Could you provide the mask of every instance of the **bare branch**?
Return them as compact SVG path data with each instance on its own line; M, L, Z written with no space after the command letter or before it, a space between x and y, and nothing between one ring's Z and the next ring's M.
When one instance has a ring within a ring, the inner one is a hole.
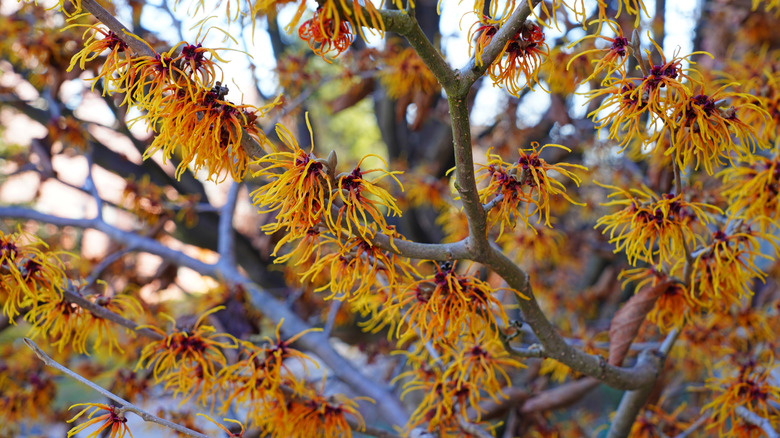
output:
M623 396L610 426L607 437L610 438L620 438L627 437L638 414L641 409L645 404L653 388L656 379L654 378L642 387L636 390L626 392ZM660 358L659 369L681 332L677 329L673 329L667 336L658 351ZM651 354L650 350L646 350L642 355Z
M226 201L220 212L220 217L218 227L218 252L220 256L220 263L224 263L233 266L236 264L235 255L235 236L233 228L233 219L239 191L241 187L241 183L236 182L232 182L228 192Z
M706 423L709 417L706 415L702 415L692 424L681 433L673 438L687 438L692 434L699 428Z
M100 386L81 376L77 373L58 363L45 353L30 338L24 338L25 343L37 356L46 365L56 369L77 381L89 387L104 396L119 404L122 411L126 411L133 412L147 422L153 422L169 428L185 435L197 438L209 438L208 436L167 420L160 418L145 411Z
M760 428L767 436L767 438L780 438L780 434L773 428L770 420L766 419L742 406L736 406L735 412L746 422Z

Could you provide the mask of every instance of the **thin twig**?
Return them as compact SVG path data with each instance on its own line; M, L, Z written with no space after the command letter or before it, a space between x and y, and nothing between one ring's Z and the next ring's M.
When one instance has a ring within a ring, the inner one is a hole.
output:
M326 323L323 329L323 333L326 337L330 337L333 328L335 324L336 316L343 302L342 299L332 299L329 308Z
M122 411L127 411L132 412L139 416L146 422L153 422L169 428L185 435L197 438L210 438L208 436L167 420L158 417L145 411L102 387L83 377L77 373L58 363L40 349L35 342L28 338L24 338L25 343L45 365L49 366L56 369L77 381L89 387L104 396L119 404Z
M772 427L771 421L749 410L743 406L737 406L735 409L735 413L746 422L760 428L767 436L767 438L780 438L780 434Z
M103 209L104 203L98 192L95 182L94 182L92 169L94 162L92 149L86 154L87 164L87 174L85 183L85 187L90 194L93 198L96 204L97 213L96 214L97 219L102 220L103 216Z
M85 288L95 283L105 269L125 255L134 251L133 247L127 247L114 252L103 258L103 260L92 269L88 277L86 278L85 283L82 287Z
M673 438L687 438L699 428L706 423L709 418L707 415L702 415L693 423L681 433Z

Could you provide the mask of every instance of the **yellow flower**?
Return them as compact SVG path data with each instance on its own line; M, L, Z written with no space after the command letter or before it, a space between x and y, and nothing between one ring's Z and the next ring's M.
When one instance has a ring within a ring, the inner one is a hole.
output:
M729 84L722 87L710 96L702 92L696 95L686 96L686 100L678 107L672 117L677 123L673 126L671 148L666 151L666 155L672 155L680 168L684 169L695 162L695 169L702 165L708 174L713 174L713 165L720 165L727 161L733 164L734 157L742 159L749 156L755 147L757 134L753 127L741 121L737 114L739 110L742 114L746 111L764 113L766 112L753 104L744 104L726 109L719 108L716 102L733 99L737 97L746 98L742 93L725 92L725 89L734 84ZM735 137L739 141L734 141L731 137Z
M757 222L762 229L765 224L775 224L780 215L780 155L776 152L771 158L758 155L749 155L746 159L746 165L730 167L722 171L717 175L723 179L724 187L722 194L727 198L729 206L729 213L734 216ZM761 220L765 217L772 220L768 221Z
M23 232L20 227L18 232L7 235L0 231L0 296L3 302L2 312L13 324L15 317L19 315L22 308L30 307L33 311L42 303L62 300L62 288L66 279L63 262L60 258L60 252L48 251L48 246L36 236Z
M74 421L91 409L93 410L87 415L88 421L72 428L68 432L67 436L71 437L91 426L103 422L101 426L86 437L89 438L96 438L102 436L100 433L109 428L108 432L108 438L123 438L127 433L132 438L133 436L129 428L126 423L126 419L123 411L116 407L97 403L84 403L72 405L70 409L78 406L87 406L67 422L69 423ZM106 412L96 417L93 416L102 411Z
M302 365L305 372L308 362L317 365L310 357L291 347L294 342L305 334L320 329L312 329L304 331L286 340L281 340L280 331L283 320L275 327L275 339L266 336L264 345L259 347L245 341L240 342L240 359L234 364L224 368L219 374L219 381L224 388L225 395L222 409L225 413L234 402L249 406L249 418L260 424L268 419L266 410L272 411L277 407L272 401L284 401L285 397L282 389L283 385L301 386L295 375L288 366L290 360L296 360Z
M241 430L235 433L230 431L227 427L219 423L207 415L202 414L198 412L197 416L201 416L205 418L209 421L213 423L227 434L228 438L239 438L243 437L244 430L244 425L240 422L236 420L225 418L222 420L229 422L239 425Z
M237 341L230 334L216 333L214 327L201 324L207 316L222 309L221 305L212 309L201 315L189 329L180 330L173 319L167 315L162 315L173 323L172 333L168 334L154 326L139 326L139 328L148 328L162 335L163 339L147 344L143 349L137 365L136 370L153 366L153 376L157 382L165 382L165 388L173 388L176 394L181 393L186 395L186 401L197 388L205 383L208 389L220 370L228 365L222 350L235 348ZM225 337L228 340L218 340Z
M711 221L705 210L723 213L717 207L702 203L685 201L682 194L663 194L661 197L645 186L640 190L636 189L626 190L619 187L598 184L615 191L607 197L615 199L602 205L609 206L613 205L625 206L621 211L601 217L597 222L596 228L604 226L602 233L609 233L610 242L616 245L614 252L624 251L630 264L635 266L638 260L653 264L657 262L675 263L683 254L685 245L694 246L697 242L694 226L705 225Z
M364 240L374 236L371 225L376 223L376 228L381 231L387 228L385 217L378 207L387 208L387 213L396 216L400 216L401 212L397 206L394 197L386 190L375 183L387 176L391 177L403 189L400 183L394 174L400 172L390 172L378 168L366 170L361 170L360 166L367 157L376 157L386 165L383 158L370 154L362 158L352 172L338 175L336 181L336 192L338 196L330 195L326 217L332 232L338 236L344 228L351 235L354 227ZM334 218L330 211L334 205L334 200L338 200L341 204L338 208L338 215ZM380 173L379 177L370 179L365 176L376 172Z
M607 37L600 35L588 35L569 45L570 48L586 40L599 38L604 40L610 44L603 48L595 48L583 51L578 53L570 59L566 66L567 71L574 61L583 55L588 58L592 55L598 53L604 53L603 57L591 61L594 65L591 75L579 82L587 82L592 79L597 77L602 71L606 71L604 75L609 76L618 71L621 76L625 76L625 65L628 58L629 42L623 35L622 28L611 20L606 21L610 28L616 35L613 37Z
M755 265L755 258L773 259L760 252L759 236L774 246L777 252L776 237L770 234L754 231L747 224L732 224L712 233L710 244L695 253L691 273L691 285L688 297L694 304L707 309L718 309L727 308L732 304L738 304L742 297L752 295L752 282L755 277L763 282L767 275ZM674 269L678 272L682 270L680 261Z
M270 180L270 182L251 193L254 205L261 208L261 213L277 211L276 222L265 225L261 229L269 234L282 230L296 238L301 237L310 230L317 227L324 219L329 203L329 198L332 188L328 173L330 169L327 160L319 159L313 155L313 141L311 151L307 153L301 149L292 134L280 124L276 132L290 151L272 152L253 163L263 167L254 176Z
M506 394L501 389L507 385L511 385L511 380L504 368L526 368L523 364L511 358L501 341L483 334L472 340L467 340L462 346L458 346L459 351L456 357L451 360L445 375L453 379L459 387L465 382L469 382L475 387L485 392L494 400L498 402L498 396L506 398Z

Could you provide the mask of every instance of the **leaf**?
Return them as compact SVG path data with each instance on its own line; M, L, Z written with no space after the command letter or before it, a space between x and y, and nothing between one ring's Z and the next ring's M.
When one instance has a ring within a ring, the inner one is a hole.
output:
M673 283L670 281L663 281L652 287L642 289L627 301L622 308L617 311L611 322L609 333L610 341L608 363L617 366L621 365L631 345L647 315L654 307L656 301L668 288Z
M373 78L368 78L362 80L348 89L346 93L329 102L328 105L333 114L335 114L343 110L353 106L374 91L375 87L375 82Z

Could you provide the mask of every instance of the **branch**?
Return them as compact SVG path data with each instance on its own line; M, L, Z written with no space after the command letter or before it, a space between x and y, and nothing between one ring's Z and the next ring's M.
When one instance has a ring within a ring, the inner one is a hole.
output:
M758 427L767 435L767 438L780 438L780 434L772 427L772 423L768 419L764 418L742 406L736 406L735 413L748 423Z
M688 437L709 420L707 415L702 415L692 424L681 433L675 436L674 438L686 438Z
M75 304L89 311L94 315L103 319L113 322L130 330L137 334L144 336L151 339L160 340L165 337L159 333L147 328L137 329L138 324L131 320L125 318L118 314L87 299L74 290L68 288L63 291L63 298L67 301Z
M541 0L526 0L509 18L493 37L490 43L484 49L482 55L482 63L479 67L474 56L459 72L459 82L456 88L458 94L465 95L474 83L483 76L489 67L494 63L508 41L515 36L531 13L532 8L539 4ZM529 8L529 1L533 6Z
M139 416L146 422L153 422L169 428L187 436L198 438L209 438L208 436L167 420L160 418L145 411L109 391L94 383L55 361L45 353L29 338L24 338L25 343L37 356L46 365L56 369L77 381L89 387L104 396L119 404L122 411L127 411L132 412Z
M586 377L578 380L571 381L551 389L542 392L526 400L521 409L521 413L526 414L536 412L562 408L570 405L578 401L601 383L599 380L591 377Z
M416 259L448 261L470 259L471 255L468 250L467 245L468 240L462 240L458 242L442 244L430 244L398 239L394 239L384 234L377 234L372 240L372 244L380 248L402 256Z
M405 36L410 45L419 56L447 93L448 97L451 94L457 94L455 91L458 84L457 72L451 68L438 50L433 45L424 33L415 17L408 16L411 24L403 35Z
M628 436L639 412L646 402L653 388L656 379L654 379L635 391L627 391L623 396L608 431L607 438L622 438ZM667 336L658 351L661 358L659 365L659 369L679 335L680 331L674 328Z
M241 187L241 183L237 182L232 182L224 205L221 209L218 227L218 252L220 256L220 262L232 266L236 265L235 254L235 235L233 231L233 221L235 208L239 191Z
M466 95L457 96L448 94L447 98L451 118L456 168L456 179L455 186L461 197L465 214L468 220L469 234L467 247L474 258L483 258L491 251L487 236L487 216L479 196L475 176L468 106Z
M529 298L517 300L524 317L524 320L533 330L542 346L547 357L555 359L571 368L584 374L598 379L608 385L618 389L634 389L641 388L651 383L655 380L661 359L650 354L642 354L634 367L630 368L620 367L608 364L604 358L599 356L588 354L568 344L565 339L558 334L555 328L544 314L535 298L528 278L528 274L516 265L501 252L491 247L491 252L485 260L476 260L488 266L504 279L510 287Z

